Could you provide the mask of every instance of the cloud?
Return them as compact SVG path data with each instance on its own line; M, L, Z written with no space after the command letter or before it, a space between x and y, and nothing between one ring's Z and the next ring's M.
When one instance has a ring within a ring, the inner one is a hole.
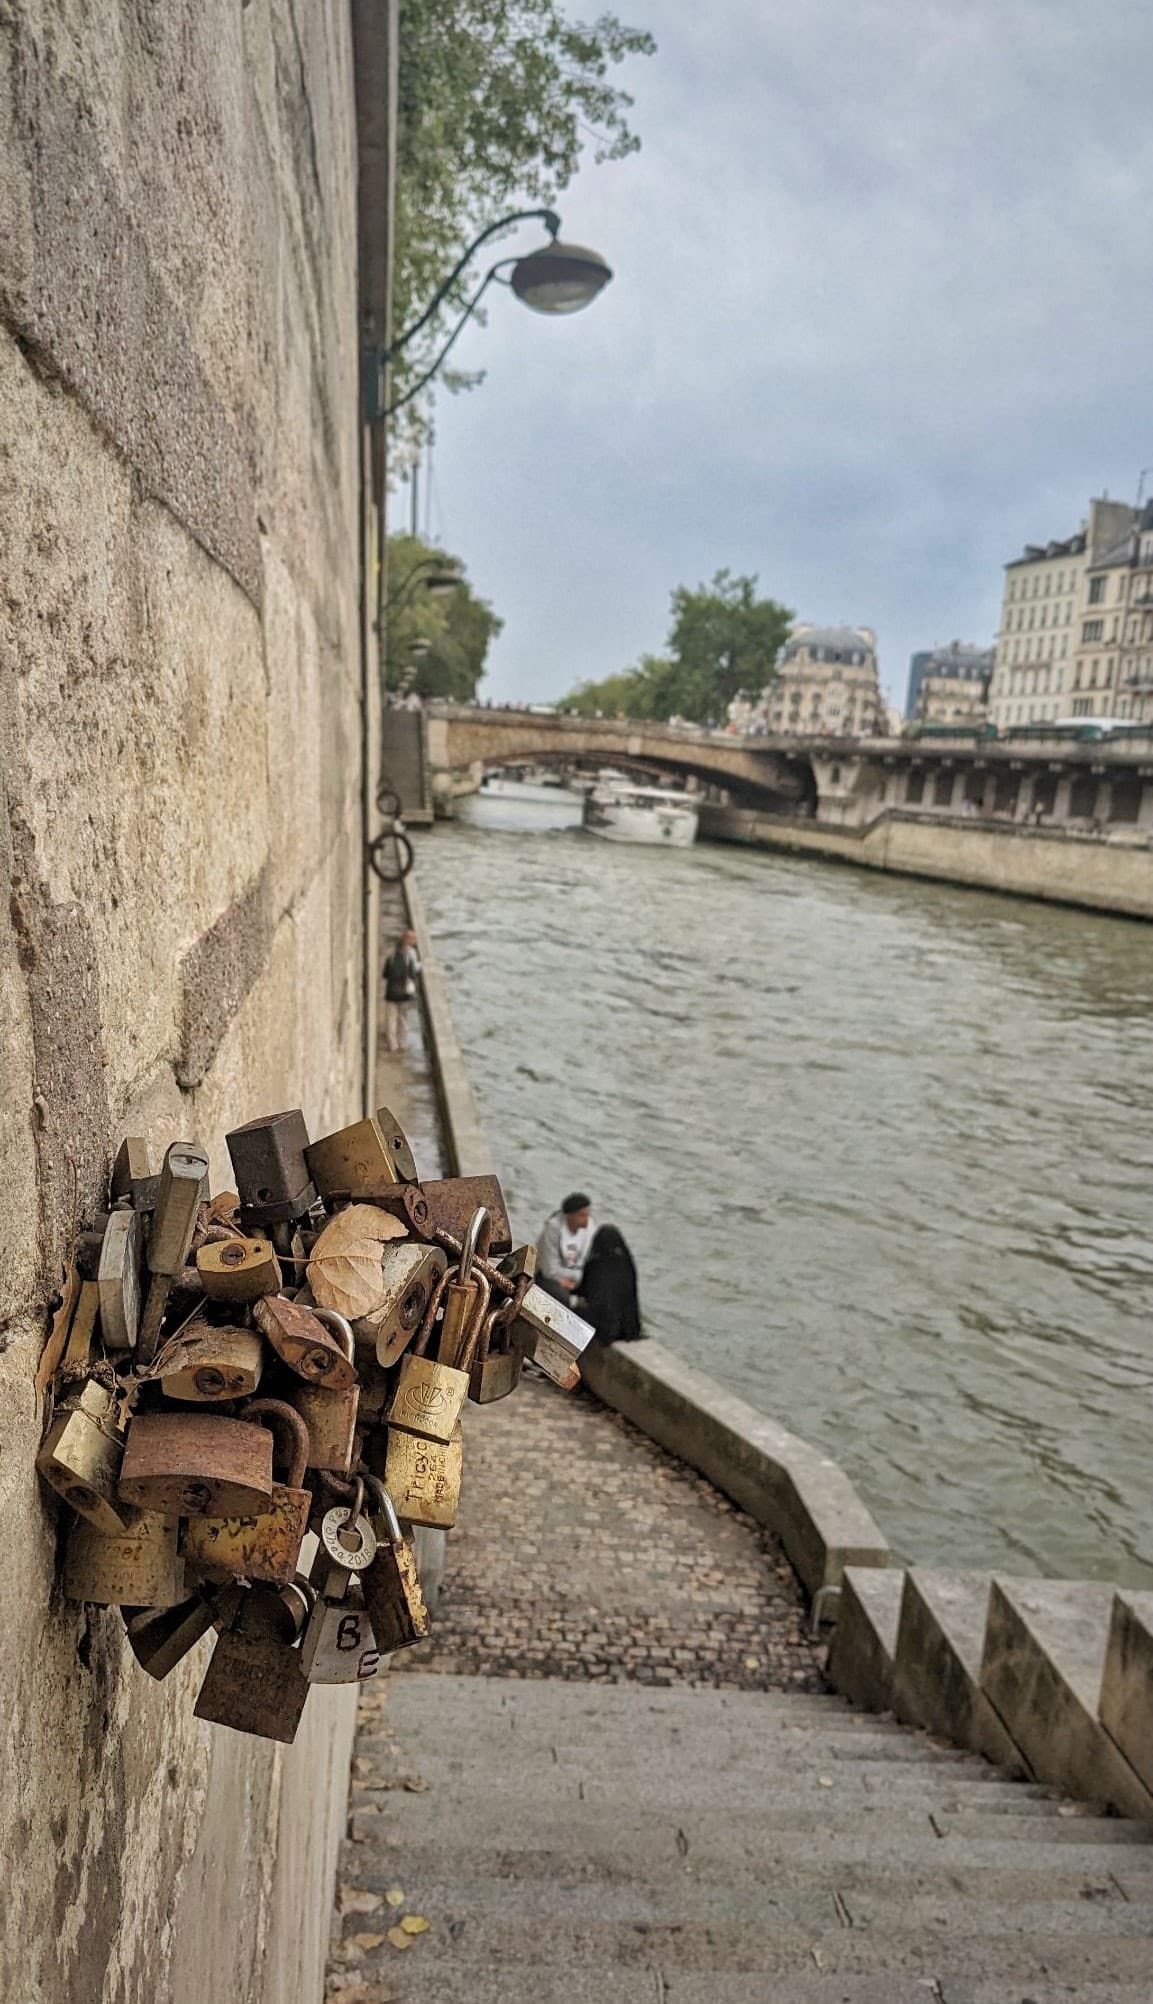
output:
M660 54L629 69L644 151L627 162L584 170L561 204L567 233L606 251L616 280L588 314L549 324L503 300L460 344L461 366L487 369L482 389L440 402L435 477L445 532L508 622L493 661L492 694L545 697L662 643L669 591L724 564L751 571L804 617L862 620L878 628L885 680L902 687L910 650L955 635L987 642L1000 604L1000 567L1027 540L1072 532L1091 490L1130 494L1153 452L1148 349L1149 196L1153 173L1153 44L1143 0L1092 10L1073 0L806 0L802 8L740 0L657 0L622 12L656 32Z

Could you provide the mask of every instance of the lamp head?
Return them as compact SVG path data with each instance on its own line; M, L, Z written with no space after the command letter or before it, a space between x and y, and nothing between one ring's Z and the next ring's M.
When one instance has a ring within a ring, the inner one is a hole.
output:
M424 589L430 596L442 596L454 590L464 583L463 567L457 562L448 562L429 573L424 582Z
M591 303L613 276L611 268L600 254L590 248L554 240L537 251L517 260L512 270L510 284L519 299L535 311L553 315L569 314L581 310Z

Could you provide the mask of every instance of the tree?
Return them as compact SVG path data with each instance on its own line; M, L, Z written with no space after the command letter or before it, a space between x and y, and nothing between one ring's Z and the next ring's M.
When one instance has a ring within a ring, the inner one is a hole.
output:
M443 564L454 561L448 553L408 534L389 538L389 600L400 608L388 617L386 634L385 681L389 689L413 689L422 697L474 702L490 643L502 629L503 622L466 582L445 595L431 595L418 580L411 583L416 567L433 558Z
M670 634L665 655L644 655L637 667L595 683L583 683L565 702L587 716L599 709L610 715L620 713L639 719L665 719L673 715L696 721L722 720L733 697L742 692L755 697L772 678L780 650L788 637L793 614L774 599L756 597L757 577L736 575L726 569L716 572L710 585L691 590L680 586L672 593Z
M597 162L622 159L640 145L626 121L633 99L609 81L609 70L629 56L652 53L656 45L648 32L627 27L609 12L588 24L569 21L559 0L405 0L400 10L398 161L394 327L399 333L416 319L473 236L510 209L552 204L573 178L587 144ZM471 287L467 273L458 296L394 366L393 395L398 398L427 368Z

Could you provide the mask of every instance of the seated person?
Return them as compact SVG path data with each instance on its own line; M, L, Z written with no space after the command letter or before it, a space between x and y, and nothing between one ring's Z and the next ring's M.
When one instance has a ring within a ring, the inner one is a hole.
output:
M570 1305L580 1284L588 1251L596 1230L591 1214L591 1204L588 1195L577 1192L565 1198L560 1208L546 1220L538 1242L537 1282L554 1298Z
M632 1255L620 1231L611 1224L597 1228L588 1252L581 1281L578 1311L594 1326L598 1340L606 1343L637 1340L644 1334L640 1316L636 1270Z

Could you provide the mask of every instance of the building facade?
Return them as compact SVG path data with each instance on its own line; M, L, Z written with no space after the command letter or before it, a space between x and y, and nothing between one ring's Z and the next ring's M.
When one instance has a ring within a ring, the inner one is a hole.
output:
M1124 503L1094 497L1087 520L1074 537L1041 545L1027 545L1021 557L1008 563L989 704L990 720L1001 727L1080 717L1103 717L1118 714L1121 648L1127 606L1118 594L1128 593L1127 558L1138 511Z
M984 712L994 664L994 649L982 649L956 641L911 655L905 712L906 721L968 721L971 717ZM931 682L934 686L929 699L924 698L925 685Z
M1126 510L1129 521L1119 539L1089 562L1070 706L1072 716L1100 717L1106 715L1129 721L1153 721L1153 506L1150 502L1142 511Z
M879 683L875 634L871 628L825 627L799 623L781 654L776 676L761 698L764 725L769 732L844 737L868 737L886 734L887 720Z

